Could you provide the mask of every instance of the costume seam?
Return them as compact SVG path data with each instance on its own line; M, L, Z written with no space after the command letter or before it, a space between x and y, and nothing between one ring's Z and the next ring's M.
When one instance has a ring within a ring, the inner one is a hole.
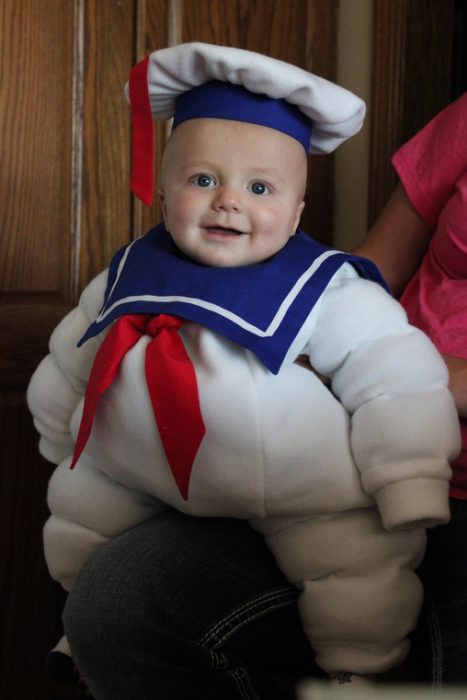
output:
M266 517L267 513L266 502L267 504L266 483L266 463L265 454L264 431L264 413L260 409L260 404L254 380L252 384L253 389L251 393L253 398L255 410L256 423L258 430L258 436L260 445L261 457L261 466L262 488L259 492L263 494L263 517ZM250 353L246 353L246 357L251 378L254 377L254 367L252 367L252 357Z

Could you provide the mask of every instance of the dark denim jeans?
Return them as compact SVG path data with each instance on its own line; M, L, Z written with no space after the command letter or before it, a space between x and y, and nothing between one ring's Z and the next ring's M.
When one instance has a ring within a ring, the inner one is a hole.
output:
M296 679L314 672L312 653L301 627L296 604L299 591L285 580L260 536L244 522L235 520L190 518L173 511L168 512L126 532L96 553L83 569L68 600L64 615L65 629L81 674L97 700L186 700L247 700L260 698L279 700L293 697L292 687Z
M128 531L97 552L84 567L67 602L64 617L65 628L80 671L97 700L157 700L248 700L252 699L281 700L293 697L293 683L302 676L319 676L301 626L296 605L298 591L285 580L261 538L244 522L226 519L194 519L170 511ZM454 502L451 524L430 532L428 553L421 572L426 588L425 613L413 641L413 652L404 671L408 679L442 684L467 682L467 551L467 502Z
M425 591L425 600L423 614L418 630L414 636L412 655L415 667L422 658L422 678L436 687L458 684L467 685L467 501L451 499L451 520L449 524L429 531L427 552L419 572Z

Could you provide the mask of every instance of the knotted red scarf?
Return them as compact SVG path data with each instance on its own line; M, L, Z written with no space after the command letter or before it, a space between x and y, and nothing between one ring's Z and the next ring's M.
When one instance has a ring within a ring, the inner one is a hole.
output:
M124 356L144 334L153 337L147 346L145 358L146 380L159 432L166 455L181 495L187 501L191 470L197 451L205 433L205 428L201 413L195 371L178 331L183 321L177 317L164 314L153 316L142 314L124 315L114 323L97 353L87 385L83 412L71 468L75 466L89 438L99 398L114 380Z

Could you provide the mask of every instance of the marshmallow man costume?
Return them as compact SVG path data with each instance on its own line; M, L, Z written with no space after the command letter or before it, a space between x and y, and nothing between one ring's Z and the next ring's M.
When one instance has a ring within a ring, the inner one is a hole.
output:
M28 400L40 437L40 450L45 457L58 465L49 483L48 502L51 514L44 531L46 559L52 576L69 591L80 568L95 549L128 528L171 506L193 516L229 516L248 520L263 535L288 579L301 588L300 609L305 630L321 667L328 672L380 673L403 660L408 650L407 634L414 628L423 595L415 570L424 555L425 527L448 521L449 462L459 449L459 426L444 364L426 335L409 325L402 307L384 290L372 265L318 245L299 231L273 259L247 268L204 268L179 252L162 225L117 253L110 266L85 288L78 306L63 319L50 338L50 353L36 369L28 390ZM173 314L184 319L178 332L195 371L201 414L206 428L192 465L187 496L181 493L164 448L147 384L145 354L153 338L144 331L122 360L114 380L99 398L90 435L73 471L70 466L83 410L83 397L97 351L118 318L127 314ZM294 361L305 353L316 371L332 379L331 392L311 370ZM196 56L205 45L195 45Z

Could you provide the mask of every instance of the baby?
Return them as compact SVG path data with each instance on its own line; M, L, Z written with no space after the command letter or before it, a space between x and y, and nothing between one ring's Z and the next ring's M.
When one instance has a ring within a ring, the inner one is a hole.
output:
M330 152L361 127L365 105L348 91L291 65L247 51L195 43L157 51L133 70L129 87L135 141L133 188L148 203L152 197L151 118L175 118L161 167L160 196L164 222L117 253L108 267L84 290L78 306L54 329L49 352L34 374L27 393L44 456L58 465L50 481L48 500L51 515L44 530L46 559L52 576L68 590L89 554L120 532L170 507L194 516L226 516L247 519L264 537L288 579L302 590L299 605L304 628L321 669L341 680L382 673L403 661L408 651L407 635L415 627L423 594L415 571L424 555L425 528L448 521L449 462L459 449L458 421L444 364L426 335L410 326L400 305L389 296L375 267L367 261L321 246L298 229L305 190L308 152ZM305 354L316 371L331 380L332 393L314 373L294 360Z

